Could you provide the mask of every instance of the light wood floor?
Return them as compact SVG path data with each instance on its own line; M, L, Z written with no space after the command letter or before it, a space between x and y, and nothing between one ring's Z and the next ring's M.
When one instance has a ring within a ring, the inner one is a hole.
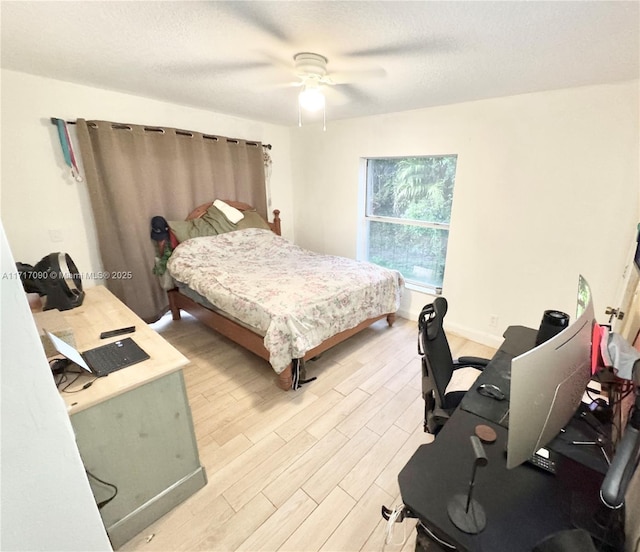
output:
M179 323L165 318L153 327L192 361L184 370L201 460L209 478L206 486L122 547L126 551L234 550L335 551L384 550L394 552L414 550L415 530L410 520L395 525L393 543L385 546L386 523L381 516L381 505L392 507L401 503L397 475L418 446L433 439L422 431L423 414L416 323L400 318L391 329L382 321L307 364L307 375L319 378L297 391L283 392L275 386L275 374L266 362L234 345L186 315ZM448 334L453 354L492 357L494 350Z

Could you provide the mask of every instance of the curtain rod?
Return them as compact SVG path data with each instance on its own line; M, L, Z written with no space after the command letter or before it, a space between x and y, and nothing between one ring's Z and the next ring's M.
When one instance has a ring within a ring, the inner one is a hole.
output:
M52 125L57 126L57 121L60 119L52 117L51 116L50 121ZM262 147L267 149L270 150L272 149L272 145L270 144L262 144ZM75 125L77 121L65 121L66 124L71 125Z

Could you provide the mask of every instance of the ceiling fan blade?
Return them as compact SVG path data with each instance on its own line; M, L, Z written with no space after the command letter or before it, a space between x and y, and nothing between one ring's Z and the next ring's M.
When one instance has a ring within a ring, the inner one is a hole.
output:
M265 91L286 89L302 87L303 83L300 81L292 81L288 82L284 82L270 83L263 82L255 86L259 89Z
M369 103L373 101L373 98L359 87L357 85L349 83L345 83L338 86L332 89L342 94L344 98L348 98L348 101L354 101L358 103Z
M334 72L332 70L327 76L326 80L328 84L335 84L335 85L352 83L355 82L360 82L366 80L385 77L387 73L385 69L380 67L376 68L350 71L338 71Z
M333 106L341 106L350 103L351 99L342 89L344 85L340 85L338 86L327 86L322 88L322 91L325 95L327 100L327 104Z
M273 55L269 53L264 52L260 54L270 61L272 66L274 66L279 69L282 69L286 71L290 74L294 74L294 69L293 58L287 59L283 59L280 57Z
M286 43L290 42L290 37L278 23L270 14L268 10L260 7L258 2L233 1L231 2L219 2L218 7L226 10L239 19L246 22L270 36L275 38L281 42Z
M397 44L390 44L350 51L345 53L346 56L361 58L368 57L381 57L395 55L407 55L432 54L440 52L448 52L452 50L453 46L452 42L440 39L428 39L417 42L408 42Z
M271 64L267 62L251 61L244 62L239 62L235 63L231 62L219 63L212 63L209 69L217 73L223 73L243 71L247 71L256 69L271 68Z
M167 69L174 73L183 75L206 74L212 76L229 73L249 71L257 69L264 69L273 67L272 63L265 61L240 61L234 62L232 61L226 62L204 61L195 63L189 62L167 66Z

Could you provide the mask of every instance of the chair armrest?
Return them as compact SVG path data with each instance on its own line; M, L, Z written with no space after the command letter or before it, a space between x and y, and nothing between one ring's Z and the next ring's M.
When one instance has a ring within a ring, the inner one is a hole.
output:
M425 431L434 435L436 435L442 427L450 417L449 413L440 408L436 408L432 411L428 412L425 420L424 427Z
M457 368L465 366L469 366L477 368L481 370L489 364L490 360L485 358L470 356L464 356L454 360L454 366L457 370Z

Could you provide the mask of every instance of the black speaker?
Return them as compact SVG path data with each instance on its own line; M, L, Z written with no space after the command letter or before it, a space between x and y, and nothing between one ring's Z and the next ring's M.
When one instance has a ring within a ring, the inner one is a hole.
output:
M545 310L536 338L535 345L540 345L560 332L567 327L568 327L570 318L569 315L563 312L555 310Z

